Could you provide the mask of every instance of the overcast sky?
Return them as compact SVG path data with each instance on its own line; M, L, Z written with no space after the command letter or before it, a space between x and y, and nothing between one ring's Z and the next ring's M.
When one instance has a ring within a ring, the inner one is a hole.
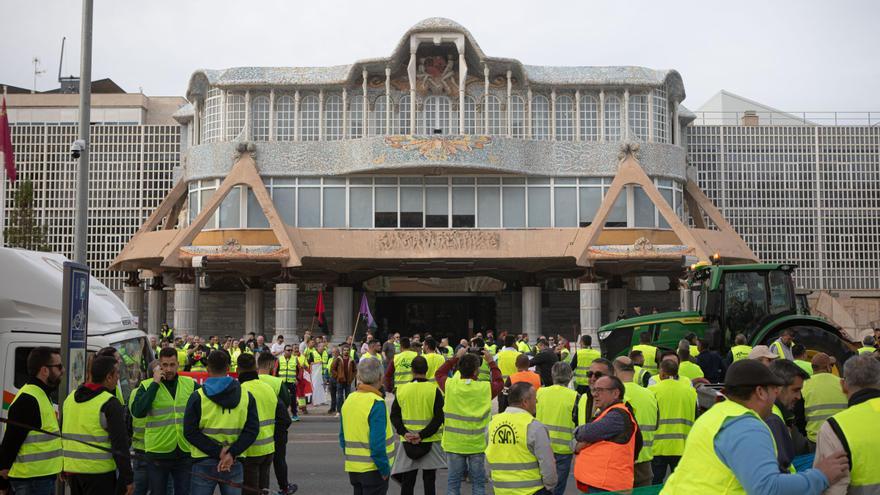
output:
M511 57L533 65L638 65L658 69L676 69L682 74L687 94L685 105L696 109L721 88L787 111L880 111L880 28L880 0L726 1L571 1L492 2L475 0L346 2L323 0L312 2L297 1L95 0L93 79L109 77L130 93L142 89L146 95L183 95L190 74L197 68L224 68L238 66L314 66L347 64L363 58L388 56L408 28L425 17L442 16L455 20L468 28L487 56ZM36 79L39 91L56 87L61 38L67 36L63 74L79 74L81 3L75 0L2 0L3 41L0 45L0 83L30 88L33 84L32 58L37 56L46 72Z

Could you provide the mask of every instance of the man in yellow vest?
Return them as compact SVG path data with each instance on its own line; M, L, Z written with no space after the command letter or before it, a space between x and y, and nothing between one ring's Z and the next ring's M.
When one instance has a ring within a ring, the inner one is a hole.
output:
M848 408L836 414L820 427L814 465L844 449L850 462L850 473L824 492L833 495L848 493L877 493L880 489L880 467L876 456L880 450L880 438L877 434L877 426L880 422L880 362L873 356L869 354L856 356L847 360L844 366L845 379L841 380L842 387L848 398Z
M749 358L749 355L753 349L752 346L748 345L748 341L745 335L741 334L737 334L735 338L734 346L732 346L727 356L727 360L728 364Z
M439 368L445 363L445 359L442 355L438 353L437 342L433 337L427 336L422 346L423 352L423 356L426 360L428 367L426 374L427 379L429 382L436 383L434 375Z
M58 438L49 436L34 430L39 429L55 434L60 433L55 411L49 396L56 390L64 375L59 350L40 346L30 351L26 361L28 379L16 395L8 409L6 430L0 449L0 493L8 489L10 484L15 493L42 495L53 495L58 474L62 471L62 441Z
M660 381L648 387L656 396L659 412L658 426L652 446L653 460L652 459L653 484L661 484L666 477L667 468L674 473L683 452L686 439L695 419L697 403L697 394L690 381L679 377L679 365L677 359L671 357L660 361Z
M258 375L259 380L269 385L279 402L280 412L276 414L276 419L274 427L274 434L275 452L273 458L273 465L277 483L281 490L282 495L293 493L297 490L297 485L289 482L288 475L288 468L286 458L286 453L288 438L288 429L292 422L288 412L291 405L291 399L288 389L279 376L273 376L272 372L276 368L277 362L275 356L270 353L262 353L257 357Z
M592 348L592 337L587 334L583 334L580 340L580 347L571 359L571 367L574 371L574 379L575 389L578 394L583 394L588 392L589 388L589 381L587 373L593 360L601 357L600 351Z
M577 392L567 387L572 378L572 369L568 363L558 362L553 365L551 372L553 379L553 385L539 389L536 394L536 419L545 426L549 434L550 445L555 459L557 482L552 491L553 495L561 495L565 493L573 456L571 445L574 430L577 425ZM508 407L518 407L513 404L509 403ZM508 390L508 402L510 402L510 394Z
M344 468L347 473L355 494L371 494L382 495L387 493L388 481L396 452L393 431L383 394L379 389L383 375L382 363L377 359L363 359L357 366L358 387L345 401L340 414L340 429L339 442L344 454Z
M691 360L692 356L690 353L690 346L686 340L682 340L679 344L677 352L679 363L679 375L691 381L700 378L704 378L703 370L695 363Z
M528 334L524 333L520 335L520 338L517 343L517 348L521 353L526 354L531 354L531 349L528 338Z
M650 390L634 382L633 378L635 371L631 359L622 355L613 361L615 376L623 382L625 389L624 402L630 405L642 436L642 446L634 465L634 488L651 485L653 477L652 465L653 455L653 442L659 418L659 410L655 394Z
M411 348L411 343L409 337L401 337L399 343L400 351L396 353L386 370L384 379L386 391L393 391L400 385L411 382L413 378L411 367L411 362L417 355Z
M502 379L505 380L511 375L517 372L516 363L517 356L522 354L516 347L516 336L509 334L504 337L504 345L500 351L495 356L497 363L502 375Z
M491 381L479 380L479 375L481 360L479 356L467 352L467 347L461 347L454 358L448 361L434 374L440 390L445 392L444 415L444 427L442 446L446 452L449 465L447 495L460 495L465 471L469 474L472 486L472 495L485 495L486 474L484 467L485 460L486 438L485 433L490 417L493 399L498 395L503 387L500 371L490 353L484 349L482 360L487 363L490 370ZM449 372L458 365L458 374L449 379Z
M677 495L727 493L817 495L844 475L847 465L846 453L840 451L818 463L817 468L792 474L781 472L777 462L773 437L763 420L772 414L772 408L782 382L768 368L757 361L748 359L735 362L726 371L724 393L727 400L716 404L697 419L687 440L684 452L678 467L665 483L660 495Z
M813 372L812 366L811 362L807 360L807 354L805 346L801 344L795 344L792 348L792 353L794 358L793 362L802 369L810 376L812 376Z
M820 426L833 415L847 408L847 399L841 388L839 378L831 373L836 362L836 358L821 352L814 355L811 362L813 370L813 376L805 383L802 391L806 424L807 439L815 445Z
M791 349L794 344L794 332L790 327L782 330L780 337L770 344L770 350L779 358L793 360L792 350Z
M658 371L658 364L660 357L660 353L659 349L651 344L651 332L646 330L639 334L639 344L632 347L632 350L641 351L644 358L643 368L652 374L656 374Z
M558 484L557 468L548 431L540 421L535 419L537 406L536 391L530 382L520 382L513 385L509 392L509 406L507 410L494 416L488 426L485 456L493 486L495 495L525 495L558 493L554 491Z
M212 495L219 485L218 481L240 485L243 480L243 467L236 459L256 441L260 429L257 402L252 394L242 389L238 382L228 376L229 356L225 351L213 351L207 357L207 378L202 388L192 395L188 401L184 417L184 437L190 443L193 460L190 495ZM242 493L227 484L222 488L228 493Z
M294 355L294 346L290 344L286 344L284 349L282 355L278 357L278 370L277 374L282 382L282 387L286 389L290 400L289 405L291 421L295 422L299 421L296 397L297 369L297 356Z
M160 336L163 341L174 342L174 329L169 327L166 323L162 323L160 330Z
M419 469L422 471L424 493L429 494L435 493L436 470L446 468L446 456L441 446L444 398L436 384L427 380L428 363L424 356L417 356L411 363L413 382L399 385L391 409L390 420L400 439L400 448L397 453L391 475L401 484L401 495L413 495Z
M629 357L632 361L635 372L633 378L634 383L647 387L649 385L652 375L649 371L644 368L644 356L641 351L635 350L630 350Z
M442 337L438 350L444 357L447 360L451 359L454 354L453 348L449 345L449 341L447 337Z
M863 339L863 346L857 350L859 355L873 355L876 351L875 344L875 340L873 336L869 335Z
M256 360L253 354L244 354L238 357L238 380L242 390L251 394L256 403L259 422L259 431L256 439L241 455L243 467L243 486L256 490L268 490L270 482L270 470L272 466L275 452L275 424L279 421L290 420L287 416L286 409L273 387L268 383L259 379ZM268 356L274 360L270 352L262 352L260 356Z
M200 387L192 378L178 375L179 365L175 349L166 348L160 351L158 365L154 370L152 377L141 382L134 393L134 398L129 406L133 418L144 421L144 452L149 461L147 465L147 474L151 493L162 493L168 485L170 476L176 493L188 494L191 482L190 470L192 462L190 447L183 434L183 420L186 406L191 396Z
M119 376L117 359L109 356L95 356L90 367L90 381L79 386L74 393L67 396L62 407L62 441L64 469L72 495L124 493L129 495L134 491L133 474L129 457L130 439L126 424L124 407L114 396Z

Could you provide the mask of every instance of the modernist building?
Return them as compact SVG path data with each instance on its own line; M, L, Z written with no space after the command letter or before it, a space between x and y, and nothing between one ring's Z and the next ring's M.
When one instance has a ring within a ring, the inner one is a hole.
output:
M662 310L689 304L689 295L680 293L679 279L688 263L707 261L715 252L729 262L755 260L754 255L697 187L694 172L688 170L682 130L694 116L679 105L686 95L679 73L635 67L560 67L530 66L485 54L468 31L450 20L436 18L423 21L406 32L390 56L325 68L240 68L196 71L191 77L186 97L193 104L176 113L186 143L180 180L115 260L111 268L132 273L127 298L139 312L145 279L155 288L174 286L174 324L181 332L224 333L274 331L291 335L308 325L315 290L324 289L335 339L351 333L361 293L366 291L381 329L462 336L487 328L570 334L595 331L600 323L635 305ZM160 315L168 291L152 289L148 300Z
M89 183L87 261L94 275L113 290L122 291L124 273L107 270L111 261L172 187L173 169L180 164L180 127L171 115L186 102L182 97L151 97L138 93L126 93L108 78L92 83L91 135ZM71 159L70 146L78 137L78 95L60 90L32 94L28 91L10 88L6 97L19 180L14 186L7 183L6 212L14 208L15 191L22 180L33 181L36 217L48 228L48 243L52 250L73 258L75 205L78 160ZM78 80L64 80L73 91L78 90Z

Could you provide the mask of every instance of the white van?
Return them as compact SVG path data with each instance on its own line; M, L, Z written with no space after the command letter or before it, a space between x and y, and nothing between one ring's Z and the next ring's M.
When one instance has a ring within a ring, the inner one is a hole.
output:
M63 255L0 247L0 382L3 392L2 413L3 418L19 388L28 380L26 365L28 353L36 346L60 347L61 337L63 263L68 260ZM121 300L97 279L91 276L89 302L87 349L90 356L102 347L113 346L119 350L124 362L120 375L120 383L124 396L128 397L130 390L146 377L146 365L151 353L145 333L137 328L137 321ZM51 399L57 403L57 396Z

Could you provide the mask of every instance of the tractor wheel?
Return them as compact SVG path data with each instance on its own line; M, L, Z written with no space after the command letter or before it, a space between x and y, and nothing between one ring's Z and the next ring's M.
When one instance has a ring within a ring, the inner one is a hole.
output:
M809 361L816 353L823 352L836 358L837 362L836 374L841 375L843 363L850 357L854 355L854 352L848 343L837 335L823 328L812 326L797 325L790 328L794 331L794 341L798 344L804 345L807 350L807 360ZM783 328L779 328L766 337L764 344L769 345L778 338Z

